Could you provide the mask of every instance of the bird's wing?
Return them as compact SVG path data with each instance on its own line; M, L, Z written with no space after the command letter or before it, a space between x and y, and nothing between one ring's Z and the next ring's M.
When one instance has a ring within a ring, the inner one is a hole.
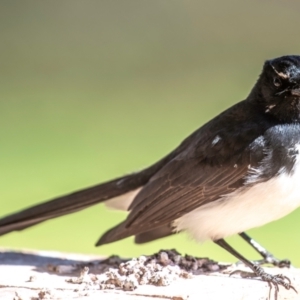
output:
M107 232L98 241L97 245L108 243L133 235L152 230L170 223L185 214L207 203L217 200L223 195L230 193L243 186L250 162L250 157L249 153L244 152L243 158L241 155L232 155L230 160L222 164L209 164L196 158L175 158L159 171L141 191L136 197L130 207L130 213L125 221Z
M153 225L159 221L164 220L167 222L174 220L186 213L206 203L219 199L221 196L232 192L243 184L243 178L246 174L248 169L247 165L228 164L225 166L208 166L197 162L196 158L183 162L180 160L174 160L155 177L143 190L132 203L131 212L127 220L127 226L144 226Z

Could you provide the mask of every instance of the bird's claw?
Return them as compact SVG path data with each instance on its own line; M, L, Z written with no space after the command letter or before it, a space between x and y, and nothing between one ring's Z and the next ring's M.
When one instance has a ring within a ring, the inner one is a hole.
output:
M287 259L283 260L280 260L275 263L275 266L278 266L280 268L290 268L291 266L291 261Z
M278 294L279 290L279 286L283 286L284 288L288 290L292 289L293 290L297 293L297 291L291 283L291 282L290 278L282 274L273 275L265 272L263 268L258 265L254 265L252 269L255 272L249 272L241 270L236 270L230 273L230 277L231 276L235 274L239 274L242 278L251 278L258 277L262 279L263 281L267 282L270 288L270 293L273 286L275 289L275 299L277 299Z
M274 266L281 268L289 268L291 267L291 263L289 259L280 260L272 256L268 257L267 257L264 259L253 262L260 265L267 264L272 264Z
M297 293L297 291L293 286L291 283L291 282L290 278L282 274L272 275L267 273L259 266L255 265L254 268L254 273L264 281L265 281L269 284L270 288L271 289L274 285L275 291L275 299L277 299L277 295L279 291L279 286L283 286L284 288L288 290L292 289L293 290Z

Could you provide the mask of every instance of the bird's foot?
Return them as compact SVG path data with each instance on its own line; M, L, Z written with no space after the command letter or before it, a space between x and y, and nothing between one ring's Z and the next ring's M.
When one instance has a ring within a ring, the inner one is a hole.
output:
M260 266L254 265L254 273L264 281L265 281L269 284L270 288L270 293L272 288L274 285L275 291L275 299L277 299L278 298L279 286L283 286L284 288L288 290L292 289L293 290L297 293L297 291L293 286L291 283L291 280L286 276L282 274L280 274L272 275L265 272Z
M277 267L282 268L289 268L291 267L291 263L290 260L287 259L281 260L278 259L273 256L268 256L263 259L255 261L253 261L254 264L259 265L270 264Z
M258 265L254 265L253 268L253 272L247 272L240 270L236 270L231 273L230 276L238 273L242 278L251 278L258 277L265 281L269 284L271 290L273 286L275 289L275 299L277 299L277 297L279 290L279 286L283 286L284 288L288 290L292 289L293 290L297 293L297 291L293 286L290 279L286 276L282 274L272 275L268 273L265 272L263 268Z
M287 259L281 260L278 259L273 256L268 256L260 260L257 260L251 261L253 264L261 266L262 265L272 265L276 267L283 268L288 268L292 267L291 262L291 261ZM236 264L237 266L241 264L244 265L245 265L242 261L238 261Z

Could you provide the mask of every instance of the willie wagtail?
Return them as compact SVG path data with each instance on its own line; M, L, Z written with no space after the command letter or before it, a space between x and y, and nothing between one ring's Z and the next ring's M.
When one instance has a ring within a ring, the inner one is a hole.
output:
M0 219L0 235L17 230L21 230L53 218L78 211L100 202L106 202L108 206L128 210L129 214L126 220L106 232L97 242L97 246L113 242L134 235L136 243L143 243L186 230L193 238L200 241L211 240L229 252L249 267L255 275L274 285L277 291L279 285L289 288L293 288L289 279L281 275L272 275L265 273L258 263L249 261L229 245L223 238L237 233L257 250L263 258L263 262L268 262L278 266L289 265L289 261L280 261L247 235L244 231L262 225L280 218L295 210L300 204L300 56L283 56L265 62L262 72L248 97L220 114L187 137L174 151L144 170L128 175L51 200Z

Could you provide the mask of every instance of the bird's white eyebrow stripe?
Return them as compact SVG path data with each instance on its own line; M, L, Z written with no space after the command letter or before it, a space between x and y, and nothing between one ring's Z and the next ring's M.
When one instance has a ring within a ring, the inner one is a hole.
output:
M272 64L270 64L273 69L274 70L276 74L282 78L286 79L289 78L289 74L281 73L283 72L278 72Z

